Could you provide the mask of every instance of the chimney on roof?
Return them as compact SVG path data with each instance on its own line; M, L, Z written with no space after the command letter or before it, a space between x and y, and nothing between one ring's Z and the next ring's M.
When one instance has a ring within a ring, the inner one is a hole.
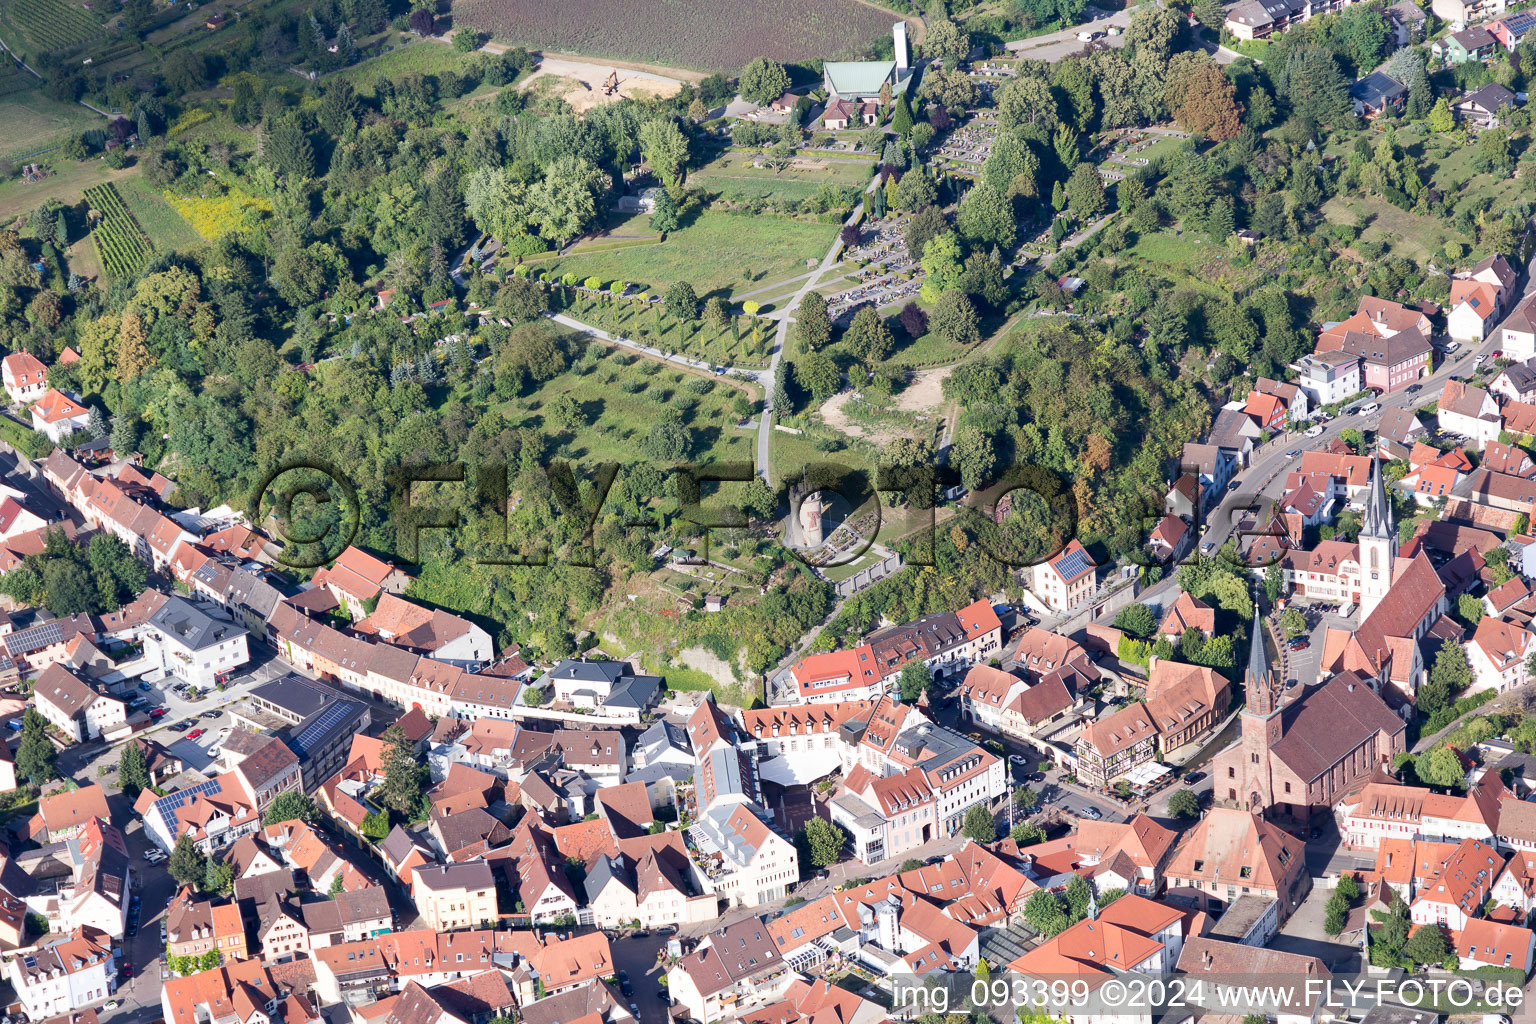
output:
M1204 969L1209 970L1212 965L1212 955L1209 949L1202 950L1202 965Z

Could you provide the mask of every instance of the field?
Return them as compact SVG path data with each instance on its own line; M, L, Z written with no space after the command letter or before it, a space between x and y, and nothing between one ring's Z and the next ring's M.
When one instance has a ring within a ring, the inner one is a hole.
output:
M720 213L703 213L687 226L669 235L665 242L601 252L578 253L534 266L541 272L550 270L552 279L571 271L583 279L594 275L606 281L624 280L659 294L674 280L688 280L702 300L715 294L725 297L737 291L747 291L806 271L805 260L823 258L839 230L839 225L811 223L771 217L751 217ZM649 234L649 215L639 215L612 227L610 234L618 237Z
M742 0L592 0L586 3L550 3L545 0L455 0L452 6L455 22L490 32L500 41L539 49L627 59L709 70L736 71L758 55L793 62L813 55L827 59L857 56L872 39L888 32L899 16L852 0L774 0L752 3Z
M1331 223L1356 224L1363 215L1369 222L1359 239L1364 242L1377 242L1385 245L1390 253L1421 262L1442 254L1445 241L1452 239L1465 242L1465 238L1440 219L1418 215L1401 209L1373 196L1348 196L1329 200L1322 208L1325 218Z
M370 98L374 95L376 82L382 77L393 81L408 73L437 75L449 70L458 71L468 58L450 46L418 39L402 32L398 37L396 48L328 76L330 80L346 80L351 82L359 95Z
M148 237L127 209L115 187L111 183L86 189L85 197L91 209L100 214L101 218L93 234L101 266L106 275L113 278L122 278L130 276L146 265L153 255L154 248Z
M201 245L204 240L197 232L168 202L161 191L153 187L139 174L116 183L118 191L133 217L144 230L158 251L188 251Z
M6 0L0 7L0 29L9 45L35 61L40 54L69 52L104 34L102 26L77 5L63 0Z
M682 327L676 319L666 315L656 304L647 309L639 302L620 300L611 304L580 293L570 293L574 297L563 312L575 319L600 328L612 334L718 365L733 366L766 367L776 323L760 319L738 318L734 324L718 331L701 320ZM757 337L754 342L753 325L757 326Z
M82 106L52 100L35 89L0 95L0 125L4 125L4 131L0 133L0 157L19 161L64 142L71 135L95 127L105 127L105 120Z
M781 171L751 166L758 157L750 154L727 154L711 162L689 176L689 181L732 200L739 200L777 196L797 201L812 197L823 184L863 188L868 182L873 167L868 163L850 160L798 158Z
M499 409L513 425L542 428L553 439L553 455L584 463L609 460L627 463L647 458L642 444L651 428L666 415L680 413L694 441L684 460L718 461L750 459L755 433L734 429L736 400L742 393L731 385L683 371L597 341L589 344L600 358L587 357L528 395L505 403ZM580 409L577 423L546 423L547 411L558 398L569 395ZM560 330L549 323L537 323L520 330ZM693 389L708 389L701 396Z
M183 218L200 237L211 240L238 229L250 230L272 209L271 201L250 196L237 188L229 188L222 194L212 193L206 196L180 197L166 193L165 198L172 209Z

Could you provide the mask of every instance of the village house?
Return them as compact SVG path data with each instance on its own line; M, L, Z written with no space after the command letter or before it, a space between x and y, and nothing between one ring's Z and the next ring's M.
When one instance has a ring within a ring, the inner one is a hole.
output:
M10 354L0 361L0 378L7 394L13 403L21 405L40 397L47 389L47 366L33 354L24 351Z
M76 431L86 429L89 423L89 410L78 401L56 390L47 389L32 406L30 412L33 429L43 433L56 444L61 444Z
M1096 583L1096 564L1081 543L1074 538L1056 555L1036 565L1033 570L1033 593L1053 612L1064 612L1075 607L1093 595Z

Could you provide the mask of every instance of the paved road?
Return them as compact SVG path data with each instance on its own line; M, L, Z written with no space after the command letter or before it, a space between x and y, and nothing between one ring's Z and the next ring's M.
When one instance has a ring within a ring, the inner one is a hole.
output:
M840 236L835 239L814 273L810 274L792 296L785 300L778 312L778 323L767 373L763 411L760 418L756 457L758 475L765 480L771 480L771 443L773 431L773 384L786 343L794 312L805 295L812 290L825 272L838 262L843 246ZM862 206L858 206L845 221L845 225L856 225L863 217ZM871 194L880 184L880 177L876 174L864 191Z
M1125 9L1114 12L1103 18L1060 31L1006 43L1005 47L1015 57L1055 62L1080 52L1090 44L1077 38L1079 32L1092 32L1107 33L1112 26L1121 30L1119 35L1105 35L1095 43L1116 48L1125 46L1126 36L1124 31L1130 24L1131 10Z

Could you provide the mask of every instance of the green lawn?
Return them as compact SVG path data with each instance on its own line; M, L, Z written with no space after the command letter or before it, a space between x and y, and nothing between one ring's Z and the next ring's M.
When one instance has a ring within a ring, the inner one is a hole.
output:
M803 158L782 171L752 166L753 162L761 158L753 154L726 153L690 175L689 180L728 199L737 200L776 196L798 201L813 196L823 184L862 188L870 177L872 165L864 162L832 159L819 161L811 157Z
M408 73L434 75L451 70L458 70L468 57L451 46L418 39L402 32L395 42L395 49L328 76L331 79L343 79L351 81L359 95L371 98L375 92L375 84L382 77L393 81Z
M139 174L116 183L118 190L124 202L159 251L189 251L206 243L192 227L164 198L161 192L153 187Z
M657 293L676 280L687 280L702 299L712 295L731 296L807 270L806 261L823 259L836 236L840 225L812 223L767 216L752 217L707 212L699 214L691 223L668 236L665 242L604 252L580 253L536 265L540 272L549 270L553 279L572 271L584 279L593 275L606 281L625 280ZM638 215L611 228L610 235L632 236L649 234L649 215Z
M651 428L668 413L679 413L692 435L693 444L685 459L704 462L751 459L755 434L735 429L734 399L743 394L731 385L676 369L599 342L591 342L605 355L584 373L579 364L554 378L532 393L501 404L500 411L515 425L541 429L551 437L554 455L580 462L613 461L625 463L648 459L642 444ZM570 395L579 407L584 422L562 429L545 422L545 411L560 395ZM697 381L710 386L703 396L691 391ZM558 330L552 325L536 325L548 330Z

